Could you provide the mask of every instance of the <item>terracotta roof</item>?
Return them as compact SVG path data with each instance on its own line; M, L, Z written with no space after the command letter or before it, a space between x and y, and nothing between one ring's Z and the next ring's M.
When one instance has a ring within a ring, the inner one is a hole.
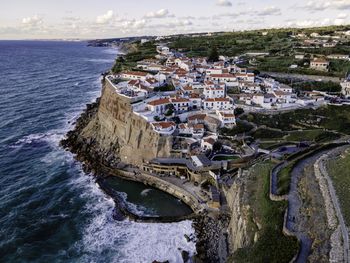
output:
M215 141L212 137L208 137L210 138L206 138L205 137L204 142L210 143L208 144L214 145Z
M231 113L220 112L220 115L224 117L230 118L231 117L235 117L235 115Z
M189 115L188 120L192 121L193 120L204 120L206 116L206 114L197 114L195 115L190 116Z
M189 99L185 98L173 98L175 99L171 99L171 102L175 103L188 102L189 102Z
M192 92L189 96L190 99L195 99L200 98L199 94L193 93Z
M228 98L209 98L204 101L208 102L228 102L231 100Z
M120 74L129 75L142 76L146 76L149 74L145 72L135 71L125 71L127 72L123 72Z
M292 94L287 92L276 90L278 91L274 91L275 95L278 96L283 96L290 95Z
M139 83L139 80L131 80L128 82L128 86L129 85L133 86Z
M204 125L202 124L195 124L194 126L193 124L193 129L204 129Z
M159 99L152 101L148 102L148 105L155 106L161 105L164 104L169 104L170 102L171 101L167 98L163 99Z
M155 122L151 124L155 127L157 127L162 129L166 129L176 125L174 122Z
M187 128L187 124L183 123L182 123L178 125L179 129L186 129Z
M311 62L318 63L329 63L326 59L322 58L316 58Z
M234 78L235 76L236 75L225 73L227 74L211 74L210 77L223 78Z

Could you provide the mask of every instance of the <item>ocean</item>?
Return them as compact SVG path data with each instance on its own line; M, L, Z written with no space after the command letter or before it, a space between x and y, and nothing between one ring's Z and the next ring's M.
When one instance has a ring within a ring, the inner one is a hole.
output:
M88 103L96 99L101 93L100 74L111 67L118 50L88 47L86 42L10 41L0 41L0 262L149 262L156 261L182 262L181 249L195 254L195 243L187 241L184 235L195 235L191 221L167 224L136 223L128 220L120 221L113 220L114 201L99 188L93 176L83 172L79 163L74 160L74 156L60 147L59 142L73 126L76 119ZM138 213L156 215L168 215L171 211L178 214L187 213L188 208L175 198L140 184L127 182L116 178L110 178L108 183L124 196L129 208Z

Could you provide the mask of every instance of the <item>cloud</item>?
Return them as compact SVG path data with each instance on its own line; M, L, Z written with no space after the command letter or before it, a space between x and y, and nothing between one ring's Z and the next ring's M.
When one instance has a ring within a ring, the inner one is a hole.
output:
M306 9L312 12L329 10L330 9L335 9L339 10L350 9L350 0L340 0L324 1L320 1L312 0L308 2L307 1L306 5L300 7L300 9Z
M303 27L301 28L309 27L322 26L326 26L332 24L332 23L331 19L327 18L326 18L322 20L318 19L314 20L308 19L310 20L303 20L291 21L287 23L288 26L293 27Z
M144 19L138 20L133 19L133 20L124 21L122 24L123 28L126 29L140 29L145 27L147 23L147 20Z
M231 7L232 5L232 3L228 0L217 0L216 3L216 5L226 7Z
M150 12L145 15L145 18L151 18L149 19L156 18L163 18L171 16L169 14L169 13L168 9L161 9L155 12Z
M43 19L37 15L33 15L35 16L23 18L22 20L22 24L27 27L33 27L31 28L38 27L39 27L43 25Z
M103 14L104 15L97 16L96 21L97 24L106 24L110 22L111 22L114 17L114 14L112 10L108 10L107 13Z
M342 19L348 18L346 17L349 16L345 13L342 13L338 14L337 18Z
M271 7L267 7L261 10L256 12L256 15L261 16L268 16L277 15L281 15L281 9L277 7L273 6L269 6Z

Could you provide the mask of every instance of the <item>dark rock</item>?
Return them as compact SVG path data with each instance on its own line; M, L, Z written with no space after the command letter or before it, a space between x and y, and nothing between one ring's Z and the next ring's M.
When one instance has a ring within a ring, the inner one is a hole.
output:
M184 263L188 262L189 258L189 252L185 251L182 251L181 253L183 260Z

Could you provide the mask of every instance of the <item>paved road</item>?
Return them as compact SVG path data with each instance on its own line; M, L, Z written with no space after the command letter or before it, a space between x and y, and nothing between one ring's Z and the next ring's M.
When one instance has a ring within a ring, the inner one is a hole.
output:
M331 179L326 168L325 169L325 164L324 162L331 157L327 154L326 154L320 159L319 166L320 172L322 173L324 177L327 181L329 191L332 201L334 207L337 215L338 220L340 225L343 238L344 257L344 261L345 263L349 263L350 262L349 243L349 237L347 228L344 220L335 190Z

